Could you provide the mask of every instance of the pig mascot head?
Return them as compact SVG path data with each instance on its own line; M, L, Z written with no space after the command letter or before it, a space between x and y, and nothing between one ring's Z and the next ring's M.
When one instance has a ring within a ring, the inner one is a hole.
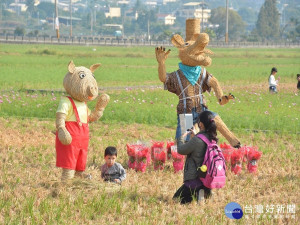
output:
M81 102L85 102L94 100L98 95L98 86L97 82L93 73L101 64L96 64L92 65L89 69L85 67L81 66L79 67L75 67L75 65L72 60L68 66L68 71L69 71L65 76L63 83L65 89L68 94L74 99Z

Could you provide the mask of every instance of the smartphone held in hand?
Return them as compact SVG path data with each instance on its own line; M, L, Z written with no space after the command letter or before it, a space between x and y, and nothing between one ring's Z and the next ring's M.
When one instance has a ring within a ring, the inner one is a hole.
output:
M179 114L180 125L181 129L181 133L182 135L186 133L187 131L192 129L193 127L193 118L192 114ZM184 138L184 141L188 141L190 137L190 135L186 135Z

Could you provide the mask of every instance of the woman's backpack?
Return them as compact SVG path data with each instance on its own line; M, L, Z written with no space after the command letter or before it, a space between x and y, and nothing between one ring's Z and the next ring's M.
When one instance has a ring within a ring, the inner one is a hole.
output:
M212 189L217 188L221 188L225 185L226 179L226 166L224 157L221 150L214 140L212 142L207 139L203 134L198 134L197 137L203 140L207 145L207 149L205 154L203 164L201 165L206 165L207 169L205 177L200 177L200 179L205 187Z

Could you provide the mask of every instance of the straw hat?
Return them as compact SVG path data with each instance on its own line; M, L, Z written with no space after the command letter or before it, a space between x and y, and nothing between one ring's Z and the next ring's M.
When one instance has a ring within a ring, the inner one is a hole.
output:
M191 19L187 19L186 22L186 41L187 41L191 40L194 34L200 34L200 19L192 18Z

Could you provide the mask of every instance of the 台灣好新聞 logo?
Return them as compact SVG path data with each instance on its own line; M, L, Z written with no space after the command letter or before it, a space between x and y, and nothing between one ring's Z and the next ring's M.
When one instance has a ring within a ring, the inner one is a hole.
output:
M228 218L233 219L241 219L243 215L243 212L241 207L238 203L234 202L232 202L228 203L225 207L224 212L225 210L225 214Z

